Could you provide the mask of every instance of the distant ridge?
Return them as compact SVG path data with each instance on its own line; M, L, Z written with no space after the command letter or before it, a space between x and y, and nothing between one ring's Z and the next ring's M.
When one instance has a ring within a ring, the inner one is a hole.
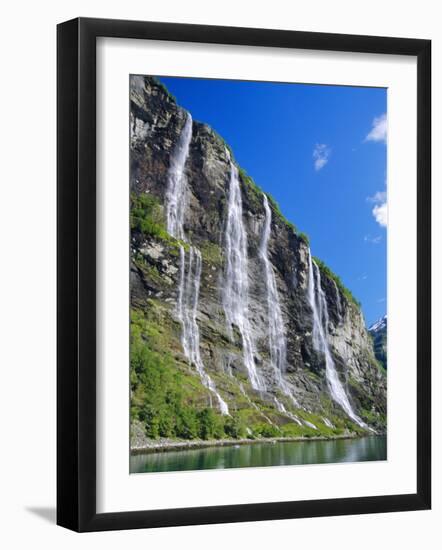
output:
M373 340L374 351L377 359L382 365L387 370L387 314L379 319L373 324L369 328L368 330Z

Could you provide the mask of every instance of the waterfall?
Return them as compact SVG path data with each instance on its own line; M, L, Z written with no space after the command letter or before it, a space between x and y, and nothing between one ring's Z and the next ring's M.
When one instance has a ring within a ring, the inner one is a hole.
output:
M177 239L184 240L184 231L183 229L184 215L187 204L187 179L184 172L186 162L189 152L189 148L192 135L192 117L188 112L185 124L174 150L171 155L168 176L168 183L166 195L166 207L167 229L170 234Z
M199 328L197 322L197 316L202 265L201 252L196 248L192 246L190 248L187 269L185 263L185 256L183 247L181 247L180 254L180 268L181 278L179 287L180 291L178 302L178 314L182 327L182 344L184 352L190 363L194 365L199 375L204 386L210 390L216 397L220 410L222 414L228 414L228 406L217 391L214 383L208 374L206 373L204 364L201 357L200 346L200 337Z
M335 287L336 295L337 310L339 322L340 324L342 321L343 311L341 297L339 289L337 283L333 279L333 283Z
M294 414L286 409L282 402L281 402L275 397L274 396L274 401L277 409L280 413L284 414L287 416L299 425L303 425L300 419ZM314 429L318 429L315 426Z
M363 428L367 426L356 414L353 410L337 373L328 342L328 327L329 321L327 304L325 294L322 288L321 283L320 270L316 264L312 259L310 249L309 252L309 268L308 297L313 315L313 329L312 336L314 349L325 355L326 377L332 398L339 404L350 418Z
M285 330L277 288L273 268L268 256L268 243L270 235L272 217L271 210L269 206L267 196L263 193L263 201L265 212L265 220L260 249L260 256L263 262L265 279L267 291L268 321L269 340L270 360L279 380L286 369L286 351L287 347L286 342Z
M217 391L214 383L206 371L201 357L199 328L197 322L197 316L202 266L201 252L195 246L190 246L186 268L186 253L183 245L180 245L180 273L176 313L182 327L182 333L181 340L184 353L189 362L194 365L204 386L216 396L221 413L228 414L228 406ZM185 166L189 151L190 142L192 137L192 115L187 114L186 122L174 150L171 155L166 198L167 229L170 235L178 239L185 241L183 224L185 211L187 204L187 181L185 173Z
M264 413L258 406L255 402L251 400L251 399L246 392L242 383L240 381L239 386L239 388L241 392L244 396L248 402L265 420L271 425L279 429L270 418L266 415Z
M268 331L270 359L276 382L285 395L286 395L292 400L295 407L299 407L299 404L295 398L289 384L284 378L284 374L286 370L286 355L287 347L285 329L276 282L274 271L268 255L268 244L270 236L272 215L267 196L263 193L263 202L265 213L265 219L260 248L260 256L264 266L264 274L267 292L268 324ZM287 413L282 403L276 402L279 411Z
M255 390L261 391L265 390L265 383L258 374L255 363L254 354L254 344L249 319L249 309L248 305L249 295L247 247L247 237L242 218L243 217L241 191L238 176L238 170L234 164L230 161L230 175L228 209L225 237L225 251L226 261L223 294L223 305L228 331L231 338L233 337L232 326L236 326L240 333L242 341L244 363L252 386Z
M335 427L327 417L322 417L324 424L328 427L332 429L336 428Z

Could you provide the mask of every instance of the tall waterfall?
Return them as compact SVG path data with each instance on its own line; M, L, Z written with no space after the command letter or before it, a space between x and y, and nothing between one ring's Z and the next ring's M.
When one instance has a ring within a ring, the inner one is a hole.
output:
M285 330L277 288L273 268L268 256L268 243L270 235L272 217L271 210L269 206L267 196L263 193L263 203L265 211L265 220L260 248L260 256L263 262L264 268L264 273L267 290L268 320L269 342L270 357L272 365L276 372L278 377L286 370L286 352L287 348Z
M171 155L168 176L168 185L166 195L166 206L167 228L168 232L174 237L178 239L184 240L184 232L183 227L184 215L187 204L187 180L185 174L185 165L189 152L189 148L192 136L192 117L188 112L185 124L174 150Z
M253 338L249 320L249 308L248 304L249 298L248 269L247 246L247 237L243 222L242 200L237 167L230 161L230 175L228 209L225 237L225 248L226 262L223 295L223 305L226 318L227 328L232 338L232 326L237 326L242 339L243 359L252 387L259 391L265 390L265 383L258 374L255 363Z
M339 322L340 324L342 321L343 311L341 297L339 289L337 284L333 279L333 283L335 287L336 295L337 310Z
M285 328L279 298L274 271L268 255L268 245L271 229L272 215L267 196L263 193L263 202L265 213L265 219L259 252L264 266L264 271L267 293L268 321L268 331L270 358L274 373L276 383L285 394L292 400L295 406L299 406L288 383L284 378L284 374L286 370L286 356L287 348ZM282 403L274 401L279 411L287 413Z
M182 333L181 340L185 356L195 367L205 387L216 396L221 413L228 414L228 406L217 391L214 383L206 371L201 357L199 328L196 320L197 316L202 265L201 253L196 247L190 246L186 267L186 254L184 247L180 244L180 275L176 313L182 327ZM168 177L168 185L166 195L166 205L167 227L169 234L178 239L185 241L183 224L185 211L187 204L187 181L185 173L185 166L189 151L190 142L192 137L192 116L187 113L187 119L176 146L171 156Z
M199 329L196 318L198 305L202 265L201 252L196 248L192 246L190 248L187 269L185 263L185 254L183 246L180 250L180 280L178 306L178 316L182 325L182 343L185 354L188 359L195 367L204 385L216 396L220 410L222 414L229 414L228 406L217 391L214 382L206 372L204 364L201 357L200 348L200 336Z
M325 294L322 289L320 271L317 265L312 259L310 249L309 251L309 267L308 298L313 314L313 331L312 336L314 349L324 354L325 360L327 382L333 399L339 404L350 418L363 428L367 426L356 414L352 408L343 386L338 376L328 343L328 327L329 321L327 304Z

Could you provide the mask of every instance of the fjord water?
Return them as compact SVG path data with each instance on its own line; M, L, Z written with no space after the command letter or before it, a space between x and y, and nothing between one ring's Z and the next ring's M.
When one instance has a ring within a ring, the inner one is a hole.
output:
M135 454L130 457L130 473L182 471L193 470L294 465L374 461L387 460L387 444L385 436L371 436L366 438L311 441L260 443L221 447L210 447L201 449L163 452L148 454Z

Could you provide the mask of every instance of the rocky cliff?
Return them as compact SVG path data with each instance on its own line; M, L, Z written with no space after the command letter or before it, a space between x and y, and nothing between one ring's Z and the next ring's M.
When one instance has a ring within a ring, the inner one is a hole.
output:
M264 437L274 435L337 435L347 432L386 431L386 378L373 353L373 346L357 302L339 280L320 260L311 257L308 239L283 217L277 206L234 161L234 153L210 126L193 120L158 81L151 77L131 76L130 99L131 277L131 410L134 429L145 431L148 437Z

